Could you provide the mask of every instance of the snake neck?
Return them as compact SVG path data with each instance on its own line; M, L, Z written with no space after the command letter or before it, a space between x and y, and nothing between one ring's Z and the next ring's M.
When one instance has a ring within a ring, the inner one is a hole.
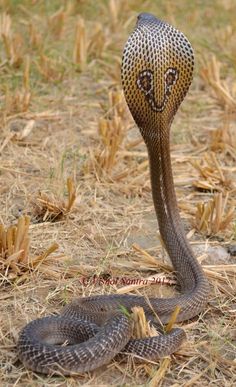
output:
M159 225L160 233L166 249L172 262L182 292L192 291L201 281L205 279L201 266L196 259L186 238L184 230L179 213L177 203L173 179L170 155L169 134L169 130L156 130L154 138L144 137L145 142L147 146L149 156L152 193L155 209Z

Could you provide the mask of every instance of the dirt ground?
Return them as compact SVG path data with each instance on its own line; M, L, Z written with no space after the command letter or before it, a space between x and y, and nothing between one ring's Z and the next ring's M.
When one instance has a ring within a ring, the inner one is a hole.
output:
M80 1L0 0L0 208L0 322L0 374L1 386L107 386L111 384L122 386L233 386L236 382L236 331L235 322L236 300L236 219L235 215L236 193L236 56L235 51L236 29L236 2L232 0L178 0L143 1L139 0ZM174 278L168 258L160 242L150 189L148 160L145 146L124 102L120 79L120 66L123 46L140 12L150 12L175 26L187 35L195 51L196 63L193 84L172 125L171 149L173 170L179 207L188 238L209 279L211 286L209 303L200 316L182 324L189 338L177 353L154 364L134 364L129 358L125 361L116 360L92 372L70 377L41 375L27 370L17 358L16 345L20 329L32 319L59 312L63 306L75 297L122 292L151 295L166 295L174 293ZM169 279L170 284L149 286L153 276Z

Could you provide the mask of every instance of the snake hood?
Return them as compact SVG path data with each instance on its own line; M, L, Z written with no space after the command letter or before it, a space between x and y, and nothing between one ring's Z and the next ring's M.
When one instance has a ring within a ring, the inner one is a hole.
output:
M122 82L124 91L129 108L144 137L149 134L153 136L156 130L161 128L163 130L168 129L179 106L186 94L188 90L192 80L194 64L194 56L192 47L187 38L179 31L167 23L162 21L149 13L142 13L138 17L135 29L125 45L122 64Z

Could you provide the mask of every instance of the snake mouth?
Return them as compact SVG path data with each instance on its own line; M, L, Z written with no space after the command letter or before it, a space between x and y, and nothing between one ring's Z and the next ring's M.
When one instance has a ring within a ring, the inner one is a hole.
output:
M154 73L151 69L146 69L139 72L136 83L138 87L144 95L149 105L153 111L157 112L161 112L164 110L172 91L173 86L175 85L179 78L179 71L174 67L169 67L164 74L164 94L162 99L160 103L157 103L155 96L154 81Z

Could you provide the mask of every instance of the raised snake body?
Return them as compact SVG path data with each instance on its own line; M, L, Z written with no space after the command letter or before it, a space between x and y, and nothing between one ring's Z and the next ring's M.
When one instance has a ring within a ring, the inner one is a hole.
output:
M80 298L66 306L61 316L38 319L31 322L21 332L17 346L20 359L29 368L39 372L68 374L92 370L108 362L120 351L134 354L142 358L154 360L174 352L186 337L182 329L174 329L168 334L141 340L130 340L132 327L131 321L120 309L121 305L130 310L135 306L142 306L149 317L155 312L163 323L167 322L175 307L179 305L181 309L176 321L181 321L191 318L201 312L208 299L209 286L201 267L194 256L185 236L178 211L172 175L169 144L169 132L173 118L191 83L193 70L194 60L192 47L184 35L173 27L149 14L139 15L135 29L128 39L124 49L122 68L122 81L125 97L131 113L142 134L148 150L153 200L159 224L159 229L167 251L171 259L180 286L181 294L171 298L151 298L147 301L144 297L132 295L105 295ZM68 346L59 346L66 341Z

